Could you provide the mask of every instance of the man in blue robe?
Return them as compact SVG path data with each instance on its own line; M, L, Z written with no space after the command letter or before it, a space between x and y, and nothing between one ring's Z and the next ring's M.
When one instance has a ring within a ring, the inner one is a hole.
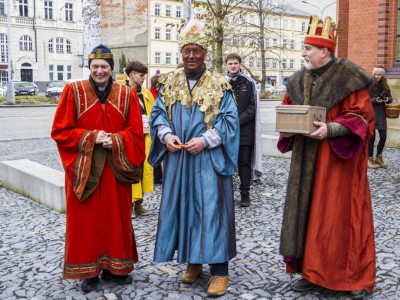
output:
M163 162L164 169L163 180L163 188L155 247L155 262L163 262L172 261L176 250L178 263L188 263L186 271L182 277L182 282L193 283L202 272L202 264L210 264L211 279L207 292L209 296L220 296L225 294L228 287L228 263L236 254L235 224L232 176L237 167L239 140L239 121L237 109L230 86L222 75L204 66L208 41L202 33L202 24L192 20L182 32L182 44L181 51L184 67L164 75L159 79L160 85L159 93L151 113L150 122L151 137L153 142L148 161L154 167Z

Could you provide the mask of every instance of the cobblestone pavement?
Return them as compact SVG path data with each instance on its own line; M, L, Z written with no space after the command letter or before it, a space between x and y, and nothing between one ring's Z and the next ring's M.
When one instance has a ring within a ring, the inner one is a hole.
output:
M179 279L183 268L175 262L160 264L152 263L158 209L162 187L158 185L153 192L144 198L151 215L133 219L140 260L135 266L133 285L122 286L101 282L96 291L83 295L79 288L79 281L63 280L61 276L64 248L65 216L36 203L23 196L0 187L0 299L95 299L99 300L130 299L202 299L207 297L206 292L209 276L208 266L195 284L189 285L180 283ZM289 284L299 276L289 275L284 272L284 265L278 251L280 228L285 189L290 159L268 157L264 157L263 161L266 172L261 185L252 187L251 193L252 205L248 208L236 207L236 228L238 255L230 262L230 286L227 294L219 299L350 299L348 293L330 291L320 288L308 293L297 293L290 291ZM400 149L385 149L384 158L390 166L388 170L378 169L369 171L373 205L377 254L377 280L374 292L368 299L400 299L400 198ZM49 138L0 142L0 161L25 158L62 170L54 142ZM239 199L239 194L236 190L234 198Z

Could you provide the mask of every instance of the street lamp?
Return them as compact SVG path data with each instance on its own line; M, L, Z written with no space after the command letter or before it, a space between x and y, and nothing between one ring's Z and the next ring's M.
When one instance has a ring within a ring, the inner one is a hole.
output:
M336 2L336 1L333 2L327 5L321 9L321 8L313 4L308 2L309 1L303 0L302 0L302 4L303 3L307 4L316 8L320 11L321 19L323 18L323 14L325 9L330 6L337 3Z

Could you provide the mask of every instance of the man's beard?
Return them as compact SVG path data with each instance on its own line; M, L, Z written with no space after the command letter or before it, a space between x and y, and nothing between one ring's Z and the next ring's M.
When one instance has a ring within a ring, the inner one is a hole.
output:
M308 62L310 61L305 60L304 63L304 67L308 70L314 70L315 68L312 63Z

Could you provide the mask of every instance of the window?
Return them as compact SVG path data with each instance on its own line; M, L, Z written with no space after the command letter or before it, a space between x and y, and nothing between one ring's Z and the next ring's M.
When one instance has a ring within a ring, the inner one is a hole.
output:
M277 47L277 40L275 37L273 40L273 47Z
M170 52L166 52L165 60L165 64L170 65L171 63L172 53Z
M69 65L67 67L67 80L70 79L72 79L72 67L73 66Z
M161 28L157 27L155 29L155 38L156 40L160 40Z
M64 43L63 38L56 38L56 52L59 53L64 53L64 45L63 45Z
M266 59L265 64L266 64L266 68L270 68L270 59Z
M179 52L176 52L176 64L178 65L181 61L180 62L181 57Z
M271 47L270 44L270 39L268 38L266 38L265 45L266 48L270 48Z
M279 28L279 19L278 18L274 18L273 21L273 26L271 27L275 28Z
M273 59L272 66L273 69L277 69L277 61L278 63L277 59Z
M166 40L171 40L171 28L166 28Z
M49 80L52 81L54 80L54 65L49 65Z
M266 28L270 28L271 26L271 18L269 17L267 17L265 23Z
M8 72L6 71L0 71L0 82L3 82L5 85L8 81Z
M254 15L250 15L250 22L249 20L250 24L255 24L255 16Z
M155 64L161 64L161 52L155 52Z
M304 40L302 40L301 43L301 50L304 50Z
M290 59L290 63L289 67L290 69L294 69L294 59Z
M307 31L306 26L306 22L302 21L304 22L302 22L301 31L306 32Z
M28 17L28 0L19 0L19 16L26 17Z
M295 27L296 23L295 20L291 20L290 23L290 28L291 30L295 30L295 29L296 25Z
M23 35L20 39L19 43L21 52L22 51L32 51L32 39L27 35Z
M177 18L181 18L182 12L181 11L182 7L180 6L176 6L176 16Z
M53 19L53 1L44 1L44 6L45 14L44 18L49 20Z
M253 39L251 39L250 42L250 47L255 47L256 45L256 41Z
M71 42L68 40L66 40L66 53L71 54L72 53L71 48Z
M288 44L288 40L287 39L283 39L282 43L282 47L285 48L287 48Z
M245 46L246 44L246 37L242 36L241 39L241 46Z
M166 8L165 15L169 17L171 16L171 5L166 5Z
M295 40L291 39L293 40L290 40L290 49L293 50L295 49Z
M50 39L48 43L48 51L51 53L55 52L54 51L53 43L53 39Z
M0 34L0 62L8 62L8 42L7 35L5 34Z
M287 31L288 27L288 20L287 19L283 19L283 29L286 29Z
M0 15L3 15L4 17L5 13L5 6L4 1L6 0L0 0Z
M57 65L57 80L65 80L63 79L64 75L63 77L64 70L64 66L62 65Z
M249 66L250 68L254 67L254 59L255 58L251 57L249 59Z
M287 59L282 59L282 67L283 69L287 69Z
M261 69L262 68L262 64L261 59L258 59L257 62L257 68Z
M154 14L157 16L160 16L161 4L157 3L155 3L155 10Z
M65 3L65 21L67 21L72 22L73 20L73 4L71 3Z

